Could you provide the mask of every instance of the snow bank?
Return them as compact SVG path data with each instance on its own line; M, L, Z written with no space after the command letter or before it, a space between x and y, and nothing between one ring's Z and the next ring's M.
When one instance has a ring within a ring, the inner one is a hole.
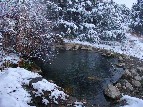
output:
M7 56L3 57L3 60L9 61L14 64L15 64L19 63L17 62L21 60L20 59L16 54L8 54L10 55L5 55Z
M31 106L27 104L30 103L32 99L31 95L23 87L23 85L29 85L30 80L32 80L32 78L41 77L39 74L31 72L22 68L9 68L7 69L6 69L2 72L0 72L0 107L31 107ZM40 96L42 95L44 90L47 91L51 91L51 96L50 94L49 98L54 100L55 103L57 103L56 99L60 97L60 99L65 100L67 95L62 91L57 90L60 88L56 85L56 84L48 82L47 80L43 79L43 80L36 83L32 83L34 89L37 90L35 94L35 96ZM48 104L50 102L45 98L43 98L43 102L44 104Z
M124 54L130 56L136 57L140 59L141 60L143 60L143 40L140 38L135 37L129 34L126 34L126 40L125 40L122 42L121 43L113 41L107 42L107 43L106 45L106 41L100 41L97 43L92 43L81 41L76 40L72 40L72 41L64 39L66 40L63 40L67 43L75 43L79 44L86 45L102 49L104 49L112 51L116 53Z
M20 62L20 59L17 55L12 53L8 55L7 56L4 52L0 51L0 67L4 62L8 61L13 64L17 64L18 62L19 60Z
M119 4L125 4L127 7L131 9L132 5L138 1L136 0L112 0L115 2Z
M143 100L139 99L140 98L131 97L127 95L123 96L122 100L126 100L128 104L129 105L121 106L124 107L143 107Z

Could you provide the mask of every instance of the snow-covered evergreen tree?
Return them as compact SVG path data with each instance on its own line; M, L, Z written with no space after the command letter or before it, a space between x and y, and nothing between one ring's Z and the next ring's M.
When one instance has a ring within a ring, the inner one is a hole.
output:
M120 40L124 38L124 34L125 30L124 26L129 22L129 18L130 10L123 5L119 5L115 3L112 1L105 1L103 2L91 0L68 0L65 6L60 8L62 8L62 9L60 16L60 18L57 25L61 31L61 33L64 37L77 39L82 41L86 41L95 42L99 40L99 39L106 40Z
M134 4L132 8L132 13L131 11L132 15L131 13L131 19L132 19L130 27L132 31L132 32L140 34L143 34L143 0L138 0L136 4Z

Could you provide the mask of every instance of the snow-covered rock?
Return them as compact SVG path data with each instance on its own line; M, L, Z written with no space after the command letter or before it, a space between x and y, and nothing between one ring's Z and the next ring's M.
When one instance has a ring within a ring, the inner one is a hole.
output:
M34 78L41 77L38 73L34 73L29 71L22 68L10 68L3 70L3 72L0 72L0 107L31 107L31 106L27 104L32 102L32 98L29 92L22 86L29 86L30 81ZM51 102L47 100L49 99L53 100L54 103L58 103L57 100L59 97L62 100L66 100L67 95L62 91L58 90L61 88L56 85L56 84L48 82L46 79L42 79L42 80L35 83L32 83L33 88L36 90L34 94L36 98L36 96L42 96L44 93L44 91L48 91L51 92L51 95L45 97L49 97L48 99L44 98L43 99L41 103L46 104L48 104L48 102Z

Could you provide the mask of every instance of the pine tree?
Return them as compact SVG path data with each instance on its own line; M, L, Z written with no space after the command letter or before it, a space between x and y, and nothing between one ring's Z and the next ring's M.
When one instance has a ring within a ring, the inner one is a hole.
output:
M134 4L132 8L132 10L131 14L132 12L131 17L132 21L131 19L131 23L130 27L132 32L142 35L140 34L143 34L143 0L138 0L136 4Z
M97 42L95 41L100 39L105 40L121 40L123 39L125 35L124 34L125 30L124 26L127 26L127 24L129 21L130 10L123 5L119 5L115 3L111 0L112 1L106 1L102 2L99 0L96 1L96 2L93 0L68 0L67 4L65 9L62 9L62 14L60 14L60 20L58 20L58 26L61 31L60 31L63 36L71 39L72 38L77 39L82 41Z

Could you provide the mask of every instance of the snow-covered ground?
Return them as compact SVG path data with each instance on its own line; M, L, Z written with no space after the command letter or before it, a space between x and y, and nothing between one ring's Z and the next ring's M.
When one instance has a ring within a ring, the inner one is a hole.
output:
M27 85L28 86L30 81L32 78L41 77L39 74L31 72L22 68L10 68L6 69L2 72L0 72L0 107L33 107L27 104L30 103L32 99L32 98L28 91L25 91L27 90L23 88L23 85ZM65 100L67 95L62 91L58 90L59 88L56 84L48 82L46 79L41 79L43 80L36 83L32 83L32 85L35 90L34 92L33 92L35 96L42 96L44 91L51 91L51 95L48 97L51 99L56 103L58 103L57 100L59 98L63 100ZM49 103L50 101L43 97L43 102L45 105Z
M101 40L101 43L94 43L94 44L87 42L83 42L76 40L68 41L70 40L63 40L67 43L75 43L79 44L86 45L98 48L103 49L109 50L117 53L124 54L130 56L136 57L140 59L141 60L143 60L143 39L132 36L129 34L126 35L127 39L121 43L117 42L111 42L109 43L113 45L109 45L104 42L103 44Z
M122 106L125 107L143 107L143 100L138 98L127 96L129 95L126 95L122 97L122 100L126 100L128 104L129 105Z
M131 9L132 5L138 1L136 0L112 0L115 2L119 4L125 4L127 7Z
M30 81L32 78L41 77L39 74L26 70L22 68L8 68L4 70L2 71L4 72L0 72L0 107L30 107L32 106L28 105L32 100L30 93L23 88L23 85L27 85L28 86ZM99 48L113 51L118 53L125 54L127 55L136 57L142 60L143 60L143 39L132 36L129 34L126 35L127 39L124 42L120 43L114 42L110 43L114 45L110 45L102 44L97 43L93 44L86 42L82 42L75 40L71 41L67 40L65 40L65 42L76 43L86 45L88 45ZM32 83L32 87L38 91L34 91L35 96L41 96L44 94L43 91L51 91L51 95L49 97L51 100L52 98L55 103L58 103L56 99L60 97L61 99L65 100L67 95L62 91L60 91L58 86L56 84L48 82L46 79L43 79L43 80L36 83ZM122 97L122 100L126 100L128 104L122 107L142 107L143 103L143 100L138 98L132 97L126 95ZM3 57L3 61L6 60L8 60L14 63L16 63L20 60L19 59L16 55L13 54ZM43 104L47 105L50 101L43 97ZM82 105L76 102L76 106L79 107Z

